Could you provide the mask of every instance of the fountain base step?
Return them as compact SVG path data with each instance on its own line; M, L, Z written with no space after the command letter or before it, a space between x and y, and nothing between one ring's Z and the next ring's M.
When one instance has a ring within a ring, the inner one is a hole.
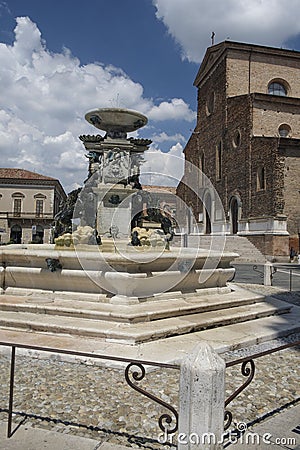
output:
M146 302L142 304L130 306L118 306L117 311L114 305L107 303L98 304L80 301L69 301L47 298L18 297L6 295L0 296L0 308L1 312L0 325L2 329L26 330L31 332L90 337L112 342L126 343L132 345L167 338L178 335L183 335L199 331L253 320L259 318L288 313L292 305L271 297L265 298L242 289L238 289L230 293L203 296L183 295L179 298L169 298L159 302Z
M147 322L168 318L212 311L216 311L229 308L249 305L264 301L264 296L247 291L243 289L237 289L233 290L228 287L222 288L210 289L205 296L205 292L184 294L180 293L165 293L158 296L133 305L119 305L117 307L108 301L104 302L97 302L90 298L89 294L81 293L80 299L73 295L74 299L70 301L70 297L68 293L50 293L41 295L41 297L28 295L4 295L0 296L0 311L31 313L53 315L114 322L132 323ZM21 292L13 290L14 293Z

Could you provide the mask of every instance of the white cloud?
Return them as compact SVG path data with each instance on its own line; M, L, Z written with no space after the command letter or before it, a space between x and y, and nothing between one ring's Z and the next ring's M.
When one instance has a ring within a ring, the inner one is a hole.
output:
M169 153L165 153L158 149L152 148L145 152L145 162L142 167L141 172L141 183L145 185L177 186L183 175L184 169L184 159L182 144L178 143L171 147Z
M15 29L15 41L13 47L14 53L20 63L25 65L33 63L33 57L42 50L41 34L35 23L28 21L26 17L19 17L15 20L17 21L17 26Z
M15 39L12 45L0 44L0 79L2 96L0 106L0 145L1 155L0 166L5 167L16 167L23 168L59 178L68 192L79 181L81 185L86 178L88 165L84 153L84 147L77 137L81 134L93 134L98 132L84 120L85 112L96 108L114 106L117 98L119 106L139 111L148 116L150 121L174 120L191 121L195 114L182 99L173 99L156 105L152 99L144 98L142 85L131 80L121 69L110 65L106 66L96 62L84 65L66 49L59 53L52 53L48 50L37 26L27 17L18 17L15 31Z
M150 119L158 121L165 120L181 120L185 120L189 122L194 121L196 117L196 113L190 110L189 105L185 103L182 99L175 98L168 102L162 102L157 106L153 105L151 109L147 112Z
M228 39L232 40L272 46L280 46L286 42L288 38L300 33L300 23L299 19L300 9L300 0L253 0L249 1L243 0L152 0L157 9L157 17L163 21L169 32L181 47L183 57L195 62L201 62L206 48L211 45L211 32L216 32L215 43Z
M156 143L171 142L185 142L186 140L186 138L182 135L179 133L177 133L173 135L169 135L165 132L160 132L162 133L152 135L151 138L151 139L155 145Z

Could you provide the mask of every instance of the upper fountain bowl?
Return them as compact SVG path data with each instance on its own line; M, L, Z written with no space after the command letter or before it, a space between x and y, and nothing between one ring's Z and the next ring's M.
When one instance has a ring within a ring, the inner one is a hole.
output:
M104 131L109 132L113 132L117 131L126 133L135 131L142 127L146 125L148 121L147 117L138 112L126 109L116 108L101 108L89 112L85 115L85 119L97 128Z

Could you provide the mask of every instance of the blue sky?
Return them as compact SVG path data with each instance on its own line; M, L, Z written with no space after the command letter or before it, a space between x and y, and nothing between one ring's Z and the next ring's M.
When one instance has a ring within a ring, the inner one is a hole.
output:
M59 178L67 191L83 183L87 172L87 162L78 134L98 133L84 119L84 113L94 108L111 106L124 107L140 111L149 118L148 125L138 134L153 140L152 149L146 157L145 167L150 170L172 175L179 180L182 172L182 150L195 124L197 91L192 84L206 49L211 43L211 32L216 31L215 43L227 39L300 50L300 0L222 0L142 0L95 0L91 2L64 0L41 1L37 0L0 0L0 79L2 88L0 102L0 166L5 167L19 167Z

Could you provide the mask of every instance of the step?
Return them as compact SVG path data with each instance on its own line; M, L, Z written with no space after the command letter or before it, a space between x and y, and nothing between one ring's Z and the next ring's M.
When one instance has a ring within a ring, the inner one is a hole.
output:
M290 311L292 305L270 297L267 301L249 305L230 308L222 310L205 312L162 319L154 322L147 322L130 324L128 323L117 323L100 320L84 319L75 317L53 316L46 314L38 314L23 312L1 311L0 328L12 328L16 330L25 329L29 331L34 331L50 333L56 333L99 338L111 341L125 342L131 344L135 344L155 340L172 336L185 334L211 328L218 327L234 323L248 321L259 318L277 314L283 314Z
M215 250L219 244L222 248L224 245L224 251L229 252L234 252L239 254L239 257L235 259L235 262L265 262L266 258L264 256L245 236L231 235L221 236L215 235L188 235L188 247L192 247L195 246L201 248L208 249L213 245ZM180 246L181 242L181 237L175 236L173 243L174 246Z
M96 365L123 368L124 364L110 359L111 357L126 358L133 360L144 360L166 363L179 363L192 352L201 341L206 341L220 354L230 351L258 345L274 339L282 338L300 332L300 307L292 306L291 312L284 314L280 314L208 329L188 334L174 336L158 340L150 341L135 345L121 342L111 342L96 338L73 335L36 332L29 332L25 330L16 330L12 328L0 328L0 343L7 343L8 345L0 346L0 353L10 354L9 345L16 344L37 348L33 350L19 349L17 353L32 357L45 358L53 358L57 354L47 351L40 351L43 349L55 349L65 352L82 352L94 355L104 355L104 359L97 359L85 357L84 360ZM60 354L59 359L71 362L83 360L77 356Z
M177 293L176 296L168 294L161 295L154 300L145 302L132 306L115 305L108 303L99 303L80 300L61 299L59 298L52 299L33 297L6 295L0 295L0 311L6 311L53 315L73 317L88 319L133 323L154 321L164 318L200 313L235 307L257 303L264 300L264 296L242 289L237 289L227 293L220 289L220 293L210 294L185 294Z

